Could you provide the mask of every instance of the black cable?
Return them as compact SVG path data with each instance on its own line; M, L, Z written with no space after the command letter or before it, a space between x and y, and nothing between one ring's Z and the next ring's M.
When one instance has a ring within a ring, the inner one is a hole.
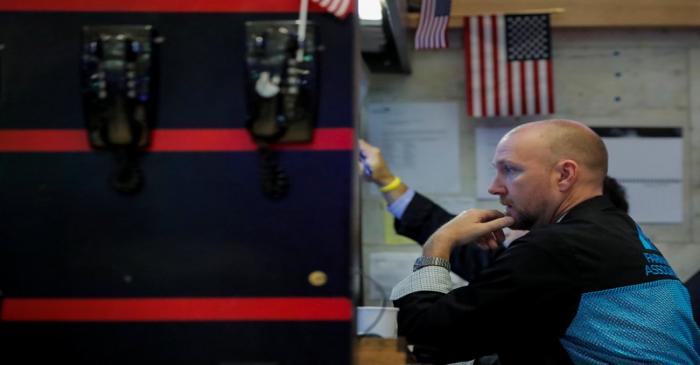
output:
M148 132L146 126L135 118L135 106L132 102L127 104L126 116L130 134L130 140L126 143L114 143L110 135L109 120L103 122L100 131L101 135L106 147L112 151L115 157L117 166L112 179L112 185L114 189L121 193L128 194L135 194L141 191L144 184L144 175L140 165L139 158L141 154L141 141ZM112 119L112 123L117 122Z
M373 284L374 284L378 291L381 297L381 308L379 313L375 319L365 330L363 334L359 335L359 337L382 337L381 335L370 332L381 320L385 313L386 309L387 301L388 297L384 289L378 282L368 275L364 274L363 277L364 277Z
M133 194L137 193L142 189L144 182L143 173L139 165L138 157L139 151L130 147L122 147L116 149L114 153L117 160L117 168L112 180L112 186L119 192L127 194Z
M278 157L267 145L260 144L258 150L260 158L259 172L262 190L267 197L277 200L284 198L287 194L289 189L289 176L280 168Z

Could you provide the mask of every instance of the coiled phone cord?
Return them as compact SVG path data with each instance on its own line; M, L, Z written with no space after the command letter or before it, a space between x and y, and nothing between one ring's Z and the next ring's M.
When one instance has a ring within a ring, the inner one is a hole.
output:
M259 173L261 181L262 190L265 195L272 199L282 199L287 195L289 188L289 176L280 168L278 155L271 150L267 144L261 143L260 142L258 150L260 158Z

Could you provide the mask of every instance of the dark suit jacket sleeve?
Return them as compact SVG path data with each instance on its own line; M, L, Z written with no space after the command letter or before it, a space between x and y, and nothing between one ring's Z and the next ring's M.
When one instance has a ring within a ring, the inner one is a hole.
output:
M426 197L417 192L409 204L400 220L395 220L394 226L397 233L410 238L423 245L435 231L450 220L456 216L449 213ZM498 252L483 250L475 245L467 245L458 247L452 252L450 260L451 261L452 271L466 280L471 281L475 276L478 273L490 263Z
M399 335L406 337L409 342L416 345L422 360L431 359L435 363L456 362L500 351L503 347L524 352L536 352L545 349L553 351L560 347L557 338L562 336L574 315L580 298L575 260L562 249L558 251L540 248L537 244L521 239L522 245L515 243L487 268L468 286L461 287L446 294L428 289L425 283L436 282L428 277L420 277L425 269L415 272L397 287L405 283L423 283L418 290L399 298L392 297L395 306L399 308L398 319ZM554 362L564 364L570 361Z

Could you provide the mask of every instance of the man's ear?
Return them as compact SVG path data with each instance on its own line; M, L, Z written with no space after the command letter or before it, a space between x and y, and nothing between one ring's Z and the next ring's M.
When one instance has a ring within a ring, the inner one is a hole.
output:
M559 191L563 192L567 191L572 188L578 179L579 166L575 161L571 160L560 160L555 167L555 170L557 174L557 184Z

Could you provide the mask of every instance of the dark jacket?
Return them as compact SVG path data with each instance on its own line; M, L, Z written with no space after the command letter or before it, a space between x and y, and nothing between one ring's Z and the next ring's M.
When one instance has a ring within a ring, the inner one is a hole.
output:
M417 291L395 300L395 306L399 307L399 334L415 345L418 354L439 363L466 360L483 354L498 353L503 364L522 364L534 359L539 364L635 364L639 363L700 364L700 330L693 320L687 292L661 254L628 215L614 207L606 197L597 197L577 205L558 223L542 227L515 241L486 268L472 278L469 286L456 289L447 294L430 291Z

